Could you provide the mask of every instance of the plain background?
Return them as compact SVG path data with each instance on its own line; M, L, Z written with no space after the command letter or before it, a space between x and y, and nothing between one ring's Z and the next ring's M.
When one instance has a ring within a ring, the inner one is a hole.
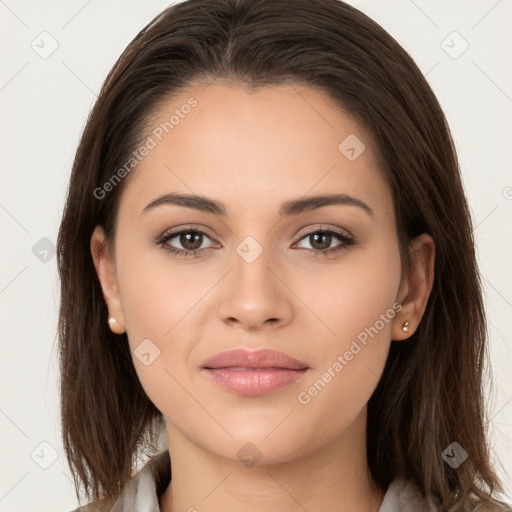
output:
M56 238L71 166L85 121L109 69L132 38L169 3L163 0L139 1L60 0L56 1L0 0L0 42L3 57L0 72L1 145L0 150L0 224L2 236L0 283L1 345L0 370L2 378L0 397L0 511L67 511L77 506L69 470L62 449L60 434L56 334L59 288L55 257L52 251ZM492 446L497 468L511 495L512 455L512 352L510 319L512 315L512 282L510 268L512 249L512 156L511 145L512 81L510 64L512 0L459 0L450 2L418 0L362 0L351 2L387 29L417 62L440 101L452 129L472 210L489 320L491 362L494 374L488 402Z

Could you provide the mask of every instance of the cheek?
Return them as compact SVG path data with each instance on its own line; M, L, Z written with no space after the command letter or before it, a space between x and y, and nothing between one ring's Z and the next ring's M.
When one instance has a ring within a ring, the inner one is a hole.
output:
M188 365L190 354L196 343L198 328L197 315L202 314L203 300L218 279L216 275L205 272L198 272L195 265L177 265L171 261L172 255L168 255L164 250L143 247L140 240L131 240L129 235L125 234L118 246L117 271L119 284L119 289L134 366L142 386L148 396L159 410L165 411L171 402L174 410L182 411L189 405L190 398L180 386L189 380L192 369Z
M317 322L318 342L323 343L324 352L332 358L333 351L343 351L360 333L373 326L378 321L380 340L391 336L391 322L380 322L380 316L390 309L395 302L401 275L400 258L397 246L381 244L370 248L363 248L349 252L334 265L319 266L312 272L310 268L306 268L293 279L293 290L310 311L308 315L310 325ZM387 316L394 315L394 309ZM324 360L325 365L330 361Z
M214 276L199 275L194 265L177 265L172 255L157 247L146 247L138 240L131 240L127 236L119 246L119 255L117 267L120 286L120 293L127 330L132 343L145 338L150 338L163 343L172 336L181 324L181 319L185 318L211 287L210 281Z
M325 327L317 345L319 349L318 364L296 392L297 402L313 417L321 414L326 418L325 429L338 430L351 422L365 405L373 392L383 371L391 341L392 322L401 306L395 302L401 274L398 246L383 246L373 251L356 253L346 258L335 274L331 276L329 292L324 295L317 294L316 305ZM308 303L315 304L314 294L310 294Z

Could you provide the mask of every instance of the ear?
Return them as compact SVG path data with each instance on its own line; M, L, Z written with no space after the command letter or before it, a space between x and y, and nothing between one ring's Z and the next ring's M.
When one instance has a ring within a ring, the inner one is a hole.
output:
M411 266L409 275L403 276L401 284L398 292L397 301L402 305L402 309L398 312L393 321L392 334L392 340L402 340L411 336L417 328L425 311L430 294L433 286L434 276L435 246L434 241L430 235L424 233L415 238L411 243L410 249L411 253ZM406 321L409 321L407 333L402 328Z
M110 247L106 242L106 236L104 231L100 226L96 226L91 239L90 247L94 264L100 283L105 301L109 312L109 316L114 318L115 322L109 322L109 326L114 333L120 334L125 332L125 320L117 284L115 261L114 256Z

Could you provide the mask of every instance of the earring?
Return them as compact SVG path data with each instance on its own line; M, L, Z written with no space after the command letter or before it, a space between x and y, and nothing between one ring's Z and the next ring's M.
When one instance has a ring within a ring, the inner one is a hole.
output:
M409 321L406 321L402 326L402 331L406 333L409 331Z
M110 328L113 332L117 334L121 334L125 332L125 330L117 321L114 317L110 316L109 315L108 321Z

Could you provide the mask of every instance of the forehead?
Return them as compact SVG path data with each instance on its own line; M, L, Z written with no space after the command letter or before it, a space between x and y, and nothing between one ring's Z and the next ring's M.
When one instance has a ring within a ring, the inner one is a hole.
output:
M148 150L138 163L127 185L122 202L140 210L157 195L174 191L199 194L222 200L227 206L229 216L231 208L236 210L275 205L275 211L284 200L302 196L337 192L356 196L390 213L391 195L379 168L371 139L356 122L324 93L308 87L288 84L252 91L238 87L213 83L207 86L196 84L161 104L157 112L148 120L144 136Z

